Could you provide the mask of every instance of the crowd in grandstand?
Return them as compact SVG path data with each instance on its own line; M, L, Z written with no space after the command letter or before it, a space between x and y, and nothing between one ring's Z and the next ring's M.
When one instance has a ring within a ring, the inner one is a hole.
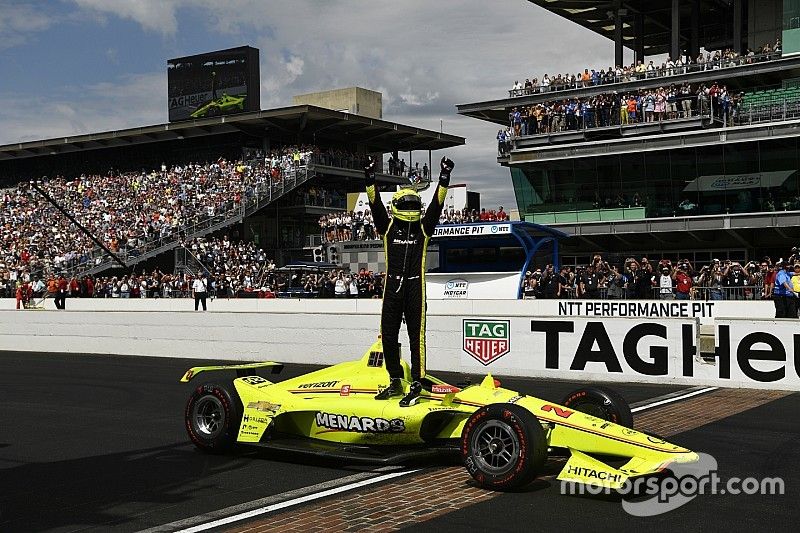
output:
M577 74L556 74L552 76L545 74L541 78L535 77L527 79L523 82L515 81L509 96L522 96L538 93L624 82L653 78L665 77L700 71L724 68L777 58L781 56L782 46L779 38L773 44L767 43L757 50L748 50L743 56L730 49L719 51L700 53L696 58L686 57L670 58L658 65L651 60L646 64L641 61L625 66L610 67L598 70L586 68Z
M713 116L726 125L732 125L737 118L743 94L729 92L727 86L714 82L709 85L700 84L696 89L687 83L654 89L645 89L619 94L615 91L584 98L572 98L550 101L528 106L514 107L509 114L509 127L497 132L498 149L502 154L509 150L508 142L516 137L602 127L665 121L691 117L696 115Z
M769 256L759 261L751 261L743 265L736 261L714 259L710 264L701 266L695 265L688 259L672 259L650 260L646 257L638 259L629 256L620 264L610 264L599 254L594 255L590 264L575 266L562 266L558 271L551 265L526 273L522 282L522 288L526 298L648 299L711 300L771 300L775 295L775 278L782 269L790 269L793 292L790 296L800 305L800 252L795 248L787 259L772 260Z
M193 163L133 172L110 171L102 174L84 174L72 179L59 176L41 179L40 187L113 252L125 253L158 239L178 238L192 225L211 219L224 218L225 212L240 208L243 202L268 190L271 185L281 182L286 175L303 166L314 156L335 163L343 161L344 154L334 151L321 152L312 146L287 146L263 154L257 159L233 161L222 159L207 163ZM0 201L0 277L7 274L16 278L24 272L43 273L57 272L90 262L97 251L94 243L26 182L3 191ZM307 191L314 200L319 199L315 191Z

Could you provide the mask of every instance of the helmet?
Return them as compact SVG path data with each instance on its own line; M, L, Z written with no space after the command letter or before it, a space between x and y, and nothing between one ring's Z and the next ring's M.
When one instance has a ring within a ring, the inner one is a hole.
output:
M397 191L392 197L391 206L392 216L402 221L413 222L420 220L422 204L420 196L414 189L404 188Z

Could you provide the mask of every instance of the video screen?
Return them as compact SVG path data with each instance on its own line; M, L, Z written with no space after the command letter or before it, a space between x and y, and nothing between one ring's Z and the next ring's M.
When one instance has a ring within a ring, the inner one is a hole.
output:
M168 60L168 113L170 122L175 121L205 118L249 111L258 111L260 107L260 91L258 50L249 46L230 49Z

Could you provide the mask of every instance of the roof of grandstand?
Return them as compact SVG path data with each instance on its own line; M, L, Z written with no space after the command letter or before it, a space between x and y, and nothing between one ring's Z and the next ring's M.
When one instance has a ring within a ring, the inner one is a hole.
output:
M623 25L623 41L627 47L631 48L635 38L634 18L638 15L642 15L643 19L642 35L645 55L669 53L670 49L672 0L628 0L617 2L610 0L603 1L585 0L528 0L531 2L612 40L614 36L614 21L613 10L618 2L625 15L625 21ZM726 14L731 2L720 0L699 0L699 34L708 46L727 39ZM691 2L683 2L680 7L682 20L688 20L693 17ZM685 44L690 40L691 24L681 25L680 41Z
M406 150L436 150L465 144L465 138L372 118L331 110L309 105L300 105L218 117L199 119L89 134L10 144L0 146L0 161L18 160L27 158L108 148L125 147L156 142L205 137L230 133L242 133L263 136L266 131L299 134L366 145L368 151L387 152L399 149Z

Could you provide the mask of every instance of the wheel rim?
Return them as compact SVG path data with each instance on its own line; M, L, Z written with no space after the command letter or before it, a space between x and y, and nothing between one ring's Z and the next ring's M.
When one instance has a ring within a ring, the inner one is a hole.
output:
M217 398L213 396L207 395L199 399L193 407L192 416L193 423L197 432L207 438L212 439L219 435L223 431L225 423L225 412L221 401Z
M518 461L520 453L519 440L514 430L507 423L497 420L489 420L478 428L473 435L471 441L471 447L474 456L482 470L493 475L501 475L513 469Z

